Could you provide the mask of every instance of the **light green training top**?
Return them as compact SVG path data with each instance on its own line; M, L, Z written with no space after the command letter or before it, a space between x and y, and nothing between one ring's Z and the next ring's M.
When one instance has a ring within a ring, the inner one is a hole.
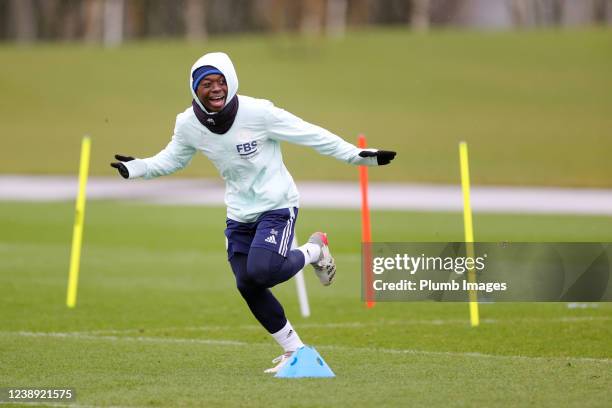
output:
M128 169L130 178L142 177L148 179L170 174L186 166L197 151L207 156L218 170L226 185L225 200L228 218L241 222L254 222L262 212L281 208L299 207L299 193L292 177L283 163L280 142L284 141L312 147L318 152L355 165L377 165L376 157L359 157L360 149L321 127L311 124L284 110L276 107L270 101L239 95L239 108L232 127L223 135L211 132L199 122L191 107L178 115L172 139L164 149L154 156L124 163ZM204 65L214 66L224 74L228 88L227 102L237 93L238 81L233 64L227 55L222 53L211 53L205 55L194 64L192 71ZM204 108L192 89L193 98Z

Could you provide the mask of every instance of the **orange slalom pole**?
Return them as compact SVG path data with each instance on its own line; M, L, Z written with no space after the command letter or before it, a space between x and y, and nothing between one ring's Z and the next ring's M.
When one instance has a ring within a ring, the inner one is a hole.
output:
M362 243L365 268L364 271L364 279L366 304L368 308L374 307L375 303L372 299L372 282L371 259L371 233L370 214L368 202L368 171L367 166L359 166L360 182L362 204L361 208L362 216ZM363 148L367 146L365 135L359 135L358 140L358 147Z

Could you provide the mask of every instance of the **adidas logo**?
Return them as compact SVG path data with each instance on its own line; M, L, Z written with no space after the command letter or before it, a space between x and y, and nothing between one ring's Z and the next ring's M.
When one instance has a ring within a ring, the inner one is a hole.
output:
M277 243L277 242L274 235L270 235L269 237L265 239L265 242L271 243L276 245Z

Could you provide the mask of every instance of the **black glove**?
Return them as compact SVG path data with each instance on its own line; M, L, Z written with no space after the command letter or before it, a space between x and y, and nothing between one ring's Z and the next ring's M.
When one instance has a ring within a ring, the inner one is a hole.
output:
M364 150L359 153L359 156L364 157L377 157L377 165L386 165L390 163L394 158L396 156L396 152L383 150L373 151Z
M125 156L116 154L114 158L120 161L118 162L114 162L110 163L110 166L117 169L121 176L126 179L129 178L129 172L127 168L122 162L128 162L133 160L136 158L129 156Z

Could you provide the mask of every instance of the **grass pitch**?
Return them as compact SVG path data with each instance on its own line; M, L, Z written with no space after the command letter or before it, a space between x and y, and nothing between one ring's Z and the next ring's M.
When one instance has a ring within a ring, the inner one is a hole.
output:
M226 261L223 242L224 208L171 207L93 202L87 208L80 288L76 310L64 307L73 211L72 203L50 204L0 203L0 386L76 387L78 404L101 406L409 406L606 406L612 397L611 304L599 304L598 308L568 309L565 304L481 304L482 325L476 329L469 328L467 304L405 303L381 303L367 311L360 300L359 251L359 215L355 211L301 210L297 235L303 242L312 230L327 229L339 267L337 282L323 289L308 269L306 275L312 310L311 319L300 318L292 280L274 289L304 341L315 346L337 374L336 379L280 380L261 373L280 350L256 323L234 287L233 277ZM475 215L476 238L480 240L567 241L612 241L612 219L601 217ZM463 239L460 214L373 212L374 238L379 241L438 241Z
M233 57L240 81L240 93L266 99L355 143L358 133L365 133L371 146L399 151L392 170L371 171L372 180L435 182L457 182L457 141L468 140L473 183L612 187L611 137L612 119L612 37L610 28L577 31L561 30L504 33L435 31L427 35L415 35L404 28L350 32L343 40L253 35L219 38L200 44L177 41L130 43L113 50L78 44L44 44L26 48L0 44L1 88L0 111L0 172L74 174L81 136L86 133L93 135L92 173L98 175L115 174L107 165L115 152L143 157L155 154L170 141L176 115L188 107L191 99L188 87L189 68L204 52L224 50ZM354 169L334 160L324 159L309 149L285 144L284 155L292 174L299 179L354 179ZM181 174L189 176L217 176L216 171L208 161L199 159Z

